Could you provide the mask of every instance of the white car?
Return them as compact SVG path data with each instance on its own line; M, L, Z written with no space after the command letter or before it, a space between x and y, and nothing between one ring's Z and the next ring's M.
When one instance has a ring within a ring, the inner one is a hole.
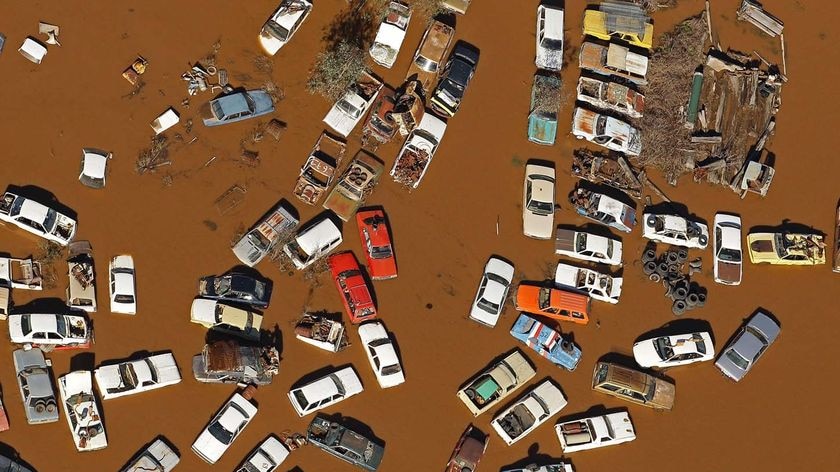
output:
M288 394L291 403L297 414L301 417L332 405L363 391L363 387L360 379L352 367L346 367L300 387L291 390Z
M292 37L311 12L312 4L309 0L283 0L278 8L265 23L261 30L259 37L259 41L264 51L271 56L275 55Z
M633 349L634 358L639 366L646 368L652 367L665 368L712 360L715 354L712 340L709 332L697 332L674 335L656 337L643 340L634 344Z
M108 446L106 434L94 393L91 372L87 371L74 371L58 378L59 389L67 420L77 451L82 452L102 449Z
M555 246L555 253L559 255L565 255L576 259L613 265L622 265L622 242L602 236L584 232L564 229L558 229L556 233Z
M394 387L405 382L404 372L395 348L385 328L382 323L374 321L362 324L358 329L358 333L377 380L382 388Z
M554 228L555 196L555 170L551 167L535 164L527 164L525 171L525 177L523 193L523 232L525 236L537 239L550 239Z
M365 71L359 80L351 86L344 96L335 103L323 120L334 131L344 137L348 136L364 116L383 87L383 83Z
M485 266L483 275L470 311L469 318L488 327L494 327L497 323L500 315L503 310L514 274L514 266L506 261L496 257L491 257Z
M100 395L105 400L152 390L179 383L181 378L173 353L164 353L130 361L109 365L101 366L94 371L94 375Z
M491 421L491 425L508 446L523 438L543 423L547 421L567 405L567 400L560 389L549 380L545 380L523 396L508 408L499 414Z
M614 304L618 303L621 293L623 281L623 277L615 277L590 269L577 267L567 264L559 263L555 272L555 283L559 285L588 293L594 299Z
M662 243L689 248L706 249L709 235L708 228L705 224L689 220L677 215L645 213L643 216L644 225L643 230L643 237Z
M446 131L446 123L431 113L425 113L418 126L410 132L399 153L390 172L395 182L401 183L412 188L417 188L427 171L431 161Z
M714 220L714 280L718 283L728 285L740 285L742 278L742 262L743 256L741 244L741 220L739 216L717 213Z
M614 445L632 441L636 439L634 427L627 411L622 411L603 415L597 415L576 420L558 423L555 427L563 452L567 454L573 452L592 449Z
M178 454L165 442L159 438L151 444L132 459L130 463L124 468L119 472L171 472L177 465L180 461Z
M289 450L275 437L271 435L262 442L236 470L235 472L273 472L285 461L289 454Z
M215 464L254 417L259 409L254 404L239 393L234 394L204 429L192 445L192 449L201 459L210 464Z
M641 136L638 130L627 123L618 119L589 110L579 107L575 108L572 133L577 139L585 139L610 150L624 153L630 156L639 156L642 147Z
M113 258L109 265L109 272L110 308L112 313L128 314L132 315L136 314L136 285L134 263L132 256L128 255L121 255Z
M386 15L380 25L373 43L370 48L369 53L374 62L385 67L390 69L394 64L398 55L401 46L406 35L406 31L410 21L411 15L411 10L410 6L395 1L391 1Z
M0 201L0 222L7 222L13 224L26 231L50 241L64 246L68 245L75 235L77 226L77 221L43 204L7 191Z
M260 330L263 319L263 316L246 309L232 306L217 300L197 298L192 302L190 321L210 329L225 332L249 340L259 340L261 335Z
M536 44L536 53L535 64L540 69L551 71L560 71L562 66L563 58L564 36L564 9L544 5L539 5L537 9Z
M79 179L82 184L90 188L96 189L100 189L105 187L107 163L111 157L111 153L107 153L94 149L85 148L82 155L81 168Z
M88 348L92 340L92 330L88 321L84 316L64 314L9 314L8 319L8 326L11 342L20 344L47 345L56 346L57 349L64 348Z

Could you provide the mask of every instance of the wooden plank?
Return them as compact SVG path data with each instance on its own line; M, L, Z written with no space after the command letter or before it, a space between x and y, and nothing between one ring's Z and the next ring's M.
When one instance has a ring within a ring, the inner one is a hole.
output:
M840 273L840 203L838 203L837 210L836 220L835 243L834 255L833 272Z

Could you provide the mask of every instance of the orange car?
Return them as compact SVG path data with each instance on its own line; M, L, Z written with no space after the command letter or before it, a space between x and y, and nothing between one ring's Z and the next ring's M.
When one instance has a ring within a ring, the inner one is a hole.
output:
M373 280L383 280L397 277L397 268L392 245L390 232L383 210L376 210L357 211L356 218L361 242L364 249L370 275Z
M352 252L348 251L337 254L331 255L328 260L331 272L345 308L352 324L357 324L376 317L377 311L367 282L361 272L357 261Z
M534 285L519 285L515 302L516 310L542 315L554 319L585 325L589 323L590 297L586 295L553 288L542 287Z

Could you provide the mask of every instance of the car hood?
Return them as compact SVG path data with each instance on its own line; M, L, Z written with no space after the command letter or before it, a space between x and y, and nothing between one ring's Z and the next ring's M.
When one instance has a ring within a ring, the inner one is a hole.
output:
M649 367L656 365L662 361L659 355L656 351L653 340L646 340L635 343L633 347L633 354L636 361L641 367Z
M542 239L550 239L554 228L554 215L540 215L532 212L526 208L523 214L523 230L526 235L529 236Z
M212 463L215 463L224 453L227 450L228 446L221 443L206 429L205 429L193 444L192 448L197 451L200 451L202 456Z
M664 408L669 410L673 407L675 400L675 385L669 382L661 380L657 380L653 397L650 403L654 406Z

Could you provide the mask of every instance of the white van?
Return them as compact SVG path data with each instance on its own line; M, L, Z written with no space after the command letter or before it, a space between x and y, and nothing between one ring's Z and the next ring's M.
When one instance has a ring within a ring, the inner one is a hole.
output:
M301 270L307 267L333 250L342 242L342 235L340 229L329 218L325 217L320 221L308 227L297 234L294 239L285 245L283 249L285 253L292 261L297 269Z

